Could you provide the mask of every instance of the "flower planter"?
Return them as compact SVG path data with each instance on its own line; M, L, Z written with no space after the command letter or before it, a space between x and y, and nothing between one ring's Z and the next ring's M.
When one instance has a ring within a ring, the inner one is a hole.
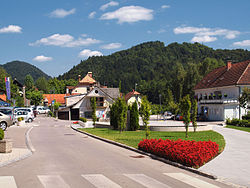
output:
M25 121L17 121L17 126L22 126L26 124Z
M5 140L0 140L0 153L8 153L12 152L12 141L7 139L3 139Z

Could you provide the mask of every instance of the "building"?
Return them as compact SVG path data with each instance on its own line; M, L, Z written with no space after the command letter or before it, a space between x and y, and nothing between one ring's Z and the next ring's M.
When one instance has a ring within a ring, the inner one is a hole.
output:
M137 102L138 109L140 108L141 102L141 97L140 93L134 90L133 91L128 93L125 95L125 99L128 105L131 105L135 102Z
M90 102L92 97L96 97L96 117L102 120L109 118L109 113L110 109L109 107L120 95L119 88L108 88L105 86L99 86L96 80L92 76L92 72L88 72L88 73L82 80L79 75L78 80L78 85L74 87L69 86L66 88L66 92L65 101L66 107L59 110L58 115L58 119L77 120L81 117L91 118L92 111L91 102Z
M250 88L250 60L242 62L237 63L227 62L227 66L220 67L214 70L208 74L196 85L194 89L196 98L198 99L198 113L200 114L208 120L225 120L228 118L241 118L245 113L246 115L246 110L239 107L239 97L240 97L244 87Z

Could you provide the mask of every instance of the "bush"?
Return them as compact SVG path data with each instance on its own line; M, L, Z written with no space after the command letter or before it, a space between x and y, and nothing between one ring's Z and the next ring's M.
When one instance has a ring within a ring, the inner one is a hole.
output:
M174 162L180 163L186 166L193 167L197 167L201 166L213 158L217 155L218 155L219 150L219 146L216 142L208 141L194 141L184 140L178 139L177 141L166 139L168 140L156 139L150 139L152 140L145 139L138 144L138 148L141 150L151 153L167 159Z
M0 140L3 140L4 138L4 132L0 127Z
M83 122L87 122L87 119L83 117L80 117L79 120Z
M231 125L245 127L250 127L250 121L245 119L241 120L240 120L236 118L231 119L233 120L228 119L226 120L226 124Z
M17 119L19 122L24 120L24 118L22 117L18 117Z
M236 118L233 118L231 121L231 125L239 126L240 122L240 120Z
M229 125L231 125L231 121L230 118L227 118L226 120L226 124Z
M54 112L50 111L48 112L48 116L53 117L53 113Z
M250 120L250 112L247 113L249 114L242 116L243 121L244 120Z
M134 102L130 108L130 130L135 131L138 129L140 129L139 122L139 113L138 109L137 102Z

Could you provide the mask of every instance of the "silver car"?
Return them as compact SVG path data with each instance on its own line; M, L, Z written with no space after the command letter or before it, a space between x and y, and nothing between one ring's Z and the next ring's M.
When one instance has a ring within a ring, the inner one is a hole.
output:
M13 122L10 117L10 116L4 114L0 112L0 128L5 131L7 128L8 127L12 125L13 123Z

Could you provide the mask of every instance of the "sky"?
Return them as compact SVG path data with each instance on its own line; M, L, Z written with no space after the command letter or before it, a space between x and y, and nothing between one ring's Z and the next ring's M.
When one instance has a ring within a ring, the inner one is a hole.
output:
M166 46L171 43L176 42L180 43L187 42L193 43L198 42L215 49L238 49L240 48L250 50L250 0L211 0L207 1L195 0L118 0L111 1L104 0L0 0L0 65L16 60L24 61L34 65L49 75L55 77L68 71L82 60L86 60L88 57L95 56L109 55L120 50L124 50L141 43L151 41L160 41L164 42Z

